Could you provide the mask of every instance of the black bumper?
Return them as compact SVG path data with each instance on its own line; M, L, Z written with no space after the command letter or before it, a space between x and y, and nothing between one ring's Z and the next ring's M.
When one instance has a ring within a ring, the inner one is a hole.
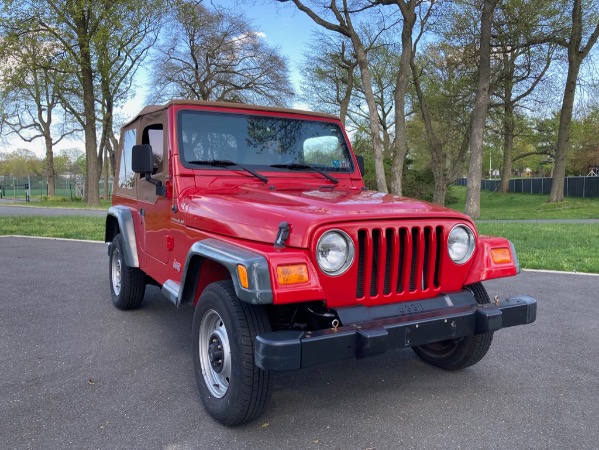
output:
M472 294L467 290L427 300L374 307L353 307L336 310L344 326L310 332L298 331L274 331L256 336L255 361L260 368L270 371L288 371L348 358L363 358L384 353L388 350L428 344L434 342L496 331L502 328L531 323L536 319L536 299L524 296L518 296L484 305L477 304Z

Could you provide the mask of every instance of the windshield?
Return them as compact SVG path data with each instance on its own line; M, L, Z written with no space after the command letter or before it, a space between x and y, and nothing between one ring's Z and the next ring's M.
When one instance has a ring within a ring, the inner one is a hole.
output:
M341 129L337 124L325 122L261 116L197 111L180 111L178 119L179 149L185 166L200 169L213 169L219 166L205 163L215 160L232 162L257 169L276 171L297 170L300 165L325 171L344 172L353 172L352 160Z

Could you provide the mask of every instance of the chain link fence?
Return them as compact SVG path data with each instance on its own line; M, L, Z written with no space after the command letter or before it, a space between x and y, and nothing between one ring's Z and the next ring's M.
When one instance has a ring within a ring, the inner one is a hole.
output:
M5 199L15 201L23 201L27 202L31 201L48 199L48 184L46 178L33 176L19 177L0 175L0 199ZM73 201L83 199L84 193L85 179L80 175L73 175L71 176L57 176L55 179L55 197ZM112 187L113 181L111 177L108 182L107 190L104 186L104 180L100 179L99 185L100 193L100 197L109 199L112 194Z
M575 177L566 177L564 183L564 195L572 197L595 198L599 198L599 176L579 176ZM539 178L531 178L525 178L511 179L509 185L509 192L514 193L527 193L534 194L549 195L551 188L553 179L549 177ZM481 189L491 191L499 190L500 180L487 179L481 181ZM461 186L467 186L467 177L456 180L455 184Z

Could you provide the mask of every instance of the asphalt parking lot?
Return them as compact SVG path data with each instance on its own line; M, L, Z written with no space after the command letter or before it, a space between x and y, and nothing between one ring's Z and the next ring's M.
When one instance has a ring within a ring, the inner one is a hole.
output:
M198 396L192 369L190 333L193 309L187 305L178 310L154 288L148 288L142 309L125 313L114 308L109 299L106 246L102 244L44 239L0 237L0 448L9 449L445 449L595 449L599 447L599 293L599 277L591 276L526 272L514 278L485 283L490 294L504 297L520 293L538 298L538 319L534 324L499 331L485 360L462 372L450 373L422 364L410 350L397 351L366 360L345 362L276 375L273 399L259 420L237 428L224 428L205 414Z

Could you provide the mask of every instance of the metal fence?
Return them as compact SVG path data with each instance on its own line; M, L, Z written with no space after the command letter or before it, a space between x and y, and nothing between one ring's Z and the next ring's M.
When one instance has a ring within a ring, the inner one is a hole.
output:
M599 197L599 176L580 176L576 177L565 177L564 186L564 195L572 197L595 198ZM509 183L509 192L516 193L524 193L548 195L551 189L553 179L549 177L543 178L525 178L511 179ZM487 179L481 181L481 190L497 191L501 180ZM467 186L467 178L457 179L455 184L461 186Z
M17 201L29 201L39 199L43 199L48 197L48 184L46 178L33 176L23 177L4 176L0 175L0 199L5 199ZM65 177L61 176L55 178L55 197L59 197L72 200L82 199L84 194L84 178L81 176L73 176ZM100 196L104 197L104 180L100 179L99 186L100 192ZM110 179L107 188L108 198L112 193L112 179Z

